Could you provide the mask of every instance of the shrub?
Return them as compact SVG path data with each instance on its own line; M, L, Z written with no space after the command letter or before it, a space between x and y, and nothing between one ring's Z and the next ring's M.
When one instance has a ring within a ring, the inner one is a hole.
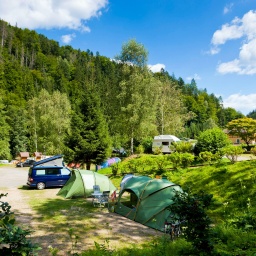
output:
M222 151L225 156L233 163L235 163L237 160L238 156L242 154L244 152L244 148L243 150L242 146L228 145L230 146L228 146L222 149L224 150Z
M144 152L147 153L152 153L152 148L153 138L151 137L150 137L143 139L143 141L141 143L144 149Z
M175 220L181 223L185 222L185 229L183 230L183 234L187 241L192 243L197 250L199 255L202 255L199 253L209 253L213 252L213 244L212 246L210 227L211 222L210 218L206 215L206 209L210 204L212 199L212 195L203 193L192 195L188 193L182 193L178 192L174 198L174 203L170 206L170 210L175 216Z
M198 159L204 163L211 163L212 159L213 161L214 155L214 154L210 152L206 151L202 152L200 152L198 158Z
M181 156L181 164L183 168L186 168L191 165L192 162L194 161L195 157L193 154L189 153L182 153Z
M209 164L217 161L221 159L222 157L222 153L219 153L219 152L215 154L214 154L211 152L205 151L207 152L200 152L198 158L198 160L203 162L204 163L209 163Z
M194 160L194 155L189 153L182 153L174 152L168 156L168 158L173 165L173 168L176 169L180 166L182 166L184 168L188 167Z
M136 147L136 151L135 149L136 153L141 154L145 153L144 152L144 148L143 145L138 145L140 146Z
M155 147L154 149L154 153L155 155L159 155L162 154L162 147Z
M256 156L256 147L255 146L250 149L252 150L250 150L253 155Z
M228 137L221 129L217 128L211 128L213 129L209 129L201 133L195 146L195 147L194 151L196 155L199 155L200 152L206 152L206 151L210 152L214 154L219 153L221 153L221 149L227 146L231 143Z
M189 142L182 141L180 142L176 142L172 143L173 146L175 150L176 151L180 153L188 153L192 152L193 148L193 145Z
M110 166L112 170L112 173L115 177L117 175L119 168L119 163L115 163Z
M168 158L173 165L173 168L176 169L181 165L181 154L177 152L175 152L171 154L168 156Z
M31 234L31 230L25 230L15 225L16 220L11 210L11 206L6 202L0 201L0 255L37 255L36 250L42 249L38 245L32 244L30 240L26 238ZM0 194L0 200L3 196L7 196L7 194Z
M156 173L157 175L161 175L166 170L168 163L168 159L166 155L160 155L154 158L154 162L155 164L154 169L156 169Z

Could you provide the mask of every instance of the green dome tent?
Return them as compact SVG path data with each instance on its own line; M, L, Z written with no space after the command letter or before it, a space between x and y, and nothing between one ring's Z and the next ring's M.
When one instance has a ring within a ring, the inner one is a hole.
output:
M132 176L123 186L123 188L120 193L116 204L114 210L117 213L142 224L161 231L164 231L164 225L166 220L168 221L172 215L172 214L168 208L173 202L173 198L176 193L176 191L183 192L179 185L174 184L166 179L152 179L148 177L144 176Z
M72 171L72 175L71 176L67 182L57 194L57 195L61 196L65 198L79 197L86 196L84 197L90 196L93 192L93 186L95 185L99 185L101 191L110 191L110 193L113 193L116 189L116 188L112 183L110 179L106 176L92 171L86 170L80 170L76 169Z

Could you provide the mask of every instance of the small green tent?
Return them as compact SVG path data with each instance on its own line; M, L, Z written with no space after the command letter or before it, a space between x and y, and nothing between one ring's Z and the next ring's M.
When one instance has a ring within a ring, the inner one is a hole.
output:
M116 204L114 210L117 213L142 224L161 231L164 231L164 225L166 220L168 221L172 214L168 208L173 202L173 198L176 193L176 191L183 192L179 185L174 184L166 179L152 179L146 176L133 176L125 183L120 193Z
M86 197L91 195L93 192L93 186L95 185L99 185L101 191L110 191L110 193L113 193L116 189L116 188L112 183L110 179L106 176L92 171L86 170L80 170L76 169L72 171L72 175L71 176L67 182L57 194L57 195L61 196L65 198L79 197L84 196Z

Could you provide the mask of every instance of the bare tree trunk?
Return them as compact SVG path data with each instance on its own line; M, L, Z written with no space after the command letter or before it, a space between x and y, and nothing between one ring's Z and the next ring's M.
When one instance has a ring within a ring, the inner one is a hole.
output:
M134 137L133 139L134 135L132 130L131 143L131 154L132 156L134 152L133 147L134 149Z

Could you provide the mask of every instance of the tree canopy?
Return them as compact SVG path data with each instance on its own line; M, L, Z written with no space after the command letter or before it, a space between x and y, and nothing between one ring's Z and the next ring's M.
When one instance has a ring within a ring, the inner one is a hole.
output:
M256 138L256 120L252 119L253 118L243 117L245 118L241 118L230 121L227 125L228 133L232 135L240 137L247 145L249 148L249 144Z
M74 49L70 46L59 46L59 43L33 31L12 26L4 21L0 20L0 38L0 118L1 126L0 131L1 157L10 159L17 156L20 151L41 151L46 154L65 152L65 158L71 159L77 151L69 139L78 135L88 139L89 133L99 134L103 145L111 145L133 149L154 136L163 133L170 133L180 137L196 138L203 131L213 126L225 127L228 121L238 118L240 113L235 110L228 111L224 108L221 99L212 94L208 94L206 90L197 88L195 79L188 84L181 78L177 78L164 70L154 73L147 68L148 51L142 44L133 39L123 44L122 49L115 61L89 50L85 51ZM110 154L103 152L90 155L90 161L96 162ZM85 111L85 98L97 118L93 119L90 111ZM103 141L101 133L106 134L110 143ZM98 122L97 126L90 127L91 120ZM79 126L75 126L76 121ZM97 148L97 152L102 151Z

